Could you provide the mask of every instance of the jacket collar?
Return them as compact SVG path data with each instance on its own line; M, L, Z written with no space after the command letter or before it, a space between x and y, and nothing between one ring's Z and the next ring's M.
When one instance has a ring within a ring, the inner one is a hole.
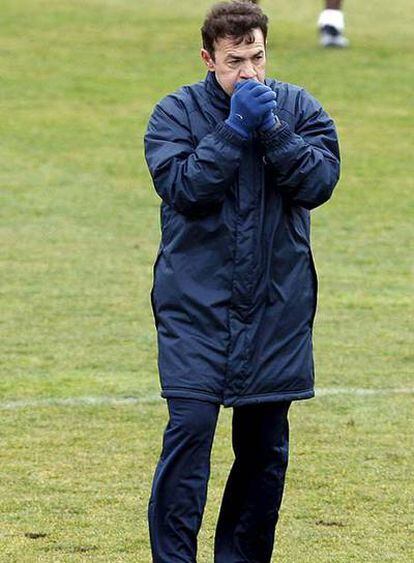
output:
M231 97L225 92L217 80L215 73L208 71L205 80L205 87L211 99L212 104L219 109L228 112L230 108ZM272 86L272 80L265 78L264 83L268 86Z
M217 80L214 72L209 71L205 79L205 86L208 93L211 99L212 104L219 109L224 111L228 111L230 107L230 97L223 89Z

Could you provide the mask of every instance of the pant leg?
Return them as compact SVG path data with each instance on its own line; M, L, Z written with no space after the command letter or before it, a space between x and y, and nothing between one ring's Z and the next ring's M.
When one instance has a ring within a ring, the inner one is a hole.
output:
M290 402L273 402L234 408L232 435L235 458L225 488L215 534L215 563L270 563L273 550L275 531L282 499L286 472L288 463L289 435L288 413Z
M149 532L153 559L153 563L196 563L197 535L201 525L207 494L207 490L210 471L210 456L220 405L194 399L168 398L169 420L163 436L163 445L161 455L155 471L148 508Z

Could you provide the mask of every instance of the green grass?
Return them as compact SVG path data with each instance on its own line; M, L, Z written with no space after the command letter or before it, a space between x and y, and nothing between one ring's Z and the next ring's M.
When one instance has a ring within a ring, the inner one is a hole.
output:
M159 200L152 187L144 162L142 136L153 105L165 94L205 75L198 57L199 28L209 2L161 0L3 0L0 25L1 187L2 287L0 409L0 562L65 561L150 561L145 507L167 417L164 402L79 406L58 404L5 410L5 402L82 397L143 397L157 395L156 340L149 299L153 263L159 240ZM320 1L295 2L262 1L273 23L269 39L269 75L304 86L317 96L338 123L343 157L343 176L332 201L313 213L313 245L320 278L320 297L315 331L318 387L389 389L412 388L410 349L410 257L413 175L412 147L413 27L409 0L362 2L348 0L345 7L352 48L345 52L323 51L316 46L315 23ZM409 546L412 452L412 393L364 395L347 394L323 397L294 405L291 412L292 451L275 558L286 563L413 561ZM199 542L199 563L212 562L212 540L222 492L231 462L231 410L222 410L213 451L208 500Z

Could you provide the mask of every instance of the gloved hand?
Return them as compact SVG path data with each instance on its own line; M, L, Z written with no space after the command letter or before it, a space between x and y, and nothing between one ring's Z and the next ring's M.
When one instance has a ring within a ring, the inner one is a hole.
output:
M230 114L225 122L247 140L255 129L262 125L264 118L271 110L276 108L276 101L275 103L276 94L267 86L254 80L248 80L237 83L233 94L231 98ZM267 118L268 123L270 118Z
M269 130L276 126L278 124L280 124L280 122L276 115L274 113L274 109L276 109L276 105L275 108L271 110L270 110L265 114L261 123L258 128L259 133L264 133Z

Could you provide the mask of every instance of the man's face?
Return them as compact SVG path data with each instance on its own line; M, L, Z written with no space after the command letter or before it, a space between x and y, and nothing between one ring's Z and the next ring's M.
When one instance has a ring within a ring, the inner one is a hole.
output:
M202 48L201 55L208 69L215 72L216 77L219 83L227 94L231 96L237 82L248 79L253 79L263 83L265 78L265 72L266 58L264 38L261 30L257 28L252 31L254 38L254 43L241 42L238 46L232 38L220 38L215 44L214 60L206 50Z

